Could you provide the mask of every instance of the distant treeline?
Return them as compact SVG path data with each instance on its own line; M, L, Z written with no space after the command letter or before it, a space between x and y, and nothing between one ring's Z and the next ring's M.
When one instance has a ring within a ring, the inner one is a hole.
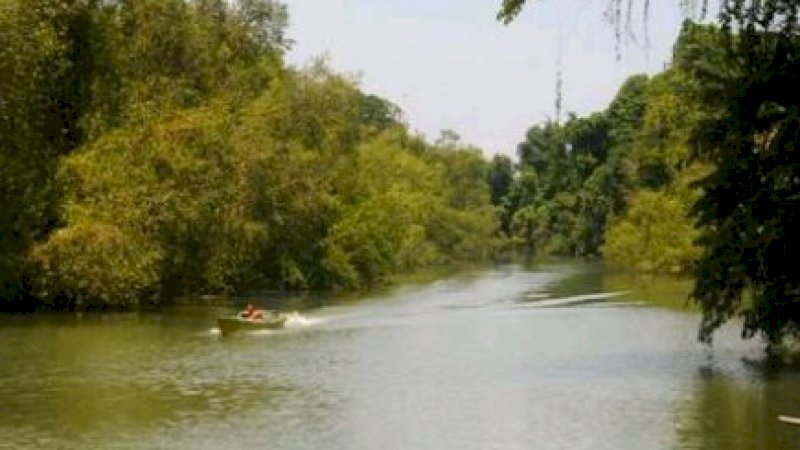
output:
M689 69L710 57L715 29L686 22L675 46L671 66L655 76L635 75L628 78L606 110L583 117L571 115L562 123L551 121L531 127L517 150L519 164L499 155L492 162L493 197L502 210L502 227L520 248L528 252L569 256L601 256L614 263L643 271L662 272L686 272L700 254L695 242L699 234L688 213L699 194L693 183L709 171L702 158L690 158L689 141L692 131L707 113L697 94L697 82Z
M498 214L490 199L489 166L477 149L465 148L455 139L443 139L432 145L408 131L396 106L384 99L362 92L350 78L332 72L321 63L298 70L285 65L287 10L272 0L102 0L0 0L0 308L5 309L129 308L142 303L161 304L178 295L197 293L241 293L253 289L356 288L382 282L392 273L421 266L490 257L500 240Z

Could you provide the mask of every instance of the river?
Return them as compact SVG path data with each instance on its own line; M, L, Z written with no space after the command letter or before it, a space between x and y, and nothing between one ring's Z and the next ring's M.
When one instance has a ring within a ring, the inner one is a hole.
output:
M407 283L383 291L337 301L323 298L284 300L284 306L301 310L290 318L286 329L220 338L214 318L227 310L219 306L187 306L163 312L73 316L0 316L0 449L210 449L233 448L304 449L800 449L800 427L777 422L778 414L800 415L800 372L789 369L775 370L762 361L759 343L739 340L737 326L723 328L711 349L696 342L698 314L681 307L687 283L657 278L644 280L612 275L595 264L553 263L530 266L505 266L458 273L434 281Z

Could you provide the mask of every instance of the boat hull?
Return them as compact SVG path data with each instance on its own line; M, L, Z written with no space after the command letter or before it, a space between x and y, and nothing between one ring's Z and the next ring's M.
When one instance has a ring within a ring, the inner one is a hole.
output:
M226 336L238 332L245 331L271 330L283 328L286 321L286 317L282 315L268 317L262 320L250 320L233 317L229 318L218 318L218 325L222 336Z

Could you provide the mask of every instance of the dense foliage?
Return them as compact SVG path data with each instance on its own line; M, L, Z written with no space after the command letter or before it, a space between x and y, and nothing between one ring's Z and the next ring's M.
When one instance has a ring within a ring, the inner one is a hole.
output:
M762 334L773 349L787 335L800 336L800 278L795 256L800 248L800 241L793 231L800 225L800 160L797 146L800 141L800 94L796 89L800 76L800 45L798 19L800 5L797 1L772 0L763 2L745 1L726 4L721 16L724 31L717 39L720 49L712 60L690 67L702 88L699 95L713 110L697 128L693 140L697 155L710 161L715 169L699 183L703 193L694 209L703 231L700 241L703 251L696 270L696 284L692 296L701 304L704 314L700 338L710 340L712 331L734 315L744 315L744 337Z
M697 26L688 24L676 48L674 64L664 72L652 77L637 74L626 81L606 110L584 117L570 116L565 123L548 122L531 128L518 148L519 165L505 196L499 203L503 209L503 220L515 241L529 252L571 256L602 256L615 263L650 272L685 272L697 257L697 249L693 242L696 233L688 213L697 192L689 186L704 170L702 165L689 163L687 134L702 112L692 99L693 81L680 66L685 47L696 44L693 34Z
M270 0L144 0L140 1L60 0L0 0L0 195L4 206L0 221L0 296L5 308L51 307L56 309L130 307L144 302L160 304L178 295L202 292L241 293L252 289L358 287L382 282L393 272L460 259L487 258L495 245L498 220L490 200L489 165L476 150L451 141L436 147L410 134L402 122L399 109L384 99L361 92L354 82L319 63L300 70L284 66L282 55L289 44L284 35L287 16L284 6Z
M795 88L800 74L799 3L795 0L725 0L720 2L719 27L685 26L677 45L672 67L650 81L639 134L624 159L628 160L626 175L631 187L650 190L626 196L629 212L613 220L606 236L606 256L648 270L678 268L691 259L696 282L692 297L704 311L699 338L708 343L715 329L734 316L744 316L743 337L763 336L772 350L786 336L800 336L800 282L794 256L800 246L792 231L797 227L800 172L796 150L800 127L800 99ZM498 17L506 22L512 21L525 5L525 0L504 0ZM524 173L524 165L517 184L531 184L538 176ZM694 228L686 219L688 211L697 221ZM697 249L688 242L698 232ZM618 11L621 2L614 2ZM659 219L673 226L664 226Z

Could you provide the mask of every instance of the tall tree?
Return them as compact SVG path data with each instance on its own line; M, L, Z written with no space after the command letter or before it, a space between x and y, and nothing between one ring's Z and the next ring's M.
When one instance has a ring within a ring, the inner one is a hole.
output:
M721 17L723 33L718 40L725 52L714 56L722 58L722 65L706 59L698 59L692 68L700 81L702 100L712 106L714 113L701 123L692 139L696 154L713 163L713 171L699 183L703 193L694 210L703 230L700 241L703 251L695 273L696 283L692 296L701 305L704 315L700 333L701 340L710 341L713 331L732 316L744 316L743 337L761 335L767 340L769 349L775 349L785 335L800 335L800 265L796 257L800 247L800 240L794 231L800 224L800 147L800 93L794 88L800 80L800 45L798 19L800 3L788 0L726 2Z
M721 51L697 52L698 46L689 46L676 56L698 80L699 94L710 110L694 129L689 143L694 155L711 163L713 170L697 184L703 191L693 210L703 232L699 240L702 250L695 273L696 284L692 296L701 306L703 313L699 338L710 343L714 330L734 316L744 316L743 337L761 335L774 350L786 335L800 336L800 280L797 276L800 265L794 257L800 249L800 241L793 231L800 223L800 161L797 156L800 134L800 95L795 88L800 73L799 2L795 0L721 0L718 20L723 33L706 33ZM504 0L498 18L506 22L512 21L525 5L526 0ZM701 1L704 11L707 2Z
M514 165L512 160L507 156L498 154L492 158L489 173L489 183L491 188L492 204L499 206L508 193L513 180L514 170Z

